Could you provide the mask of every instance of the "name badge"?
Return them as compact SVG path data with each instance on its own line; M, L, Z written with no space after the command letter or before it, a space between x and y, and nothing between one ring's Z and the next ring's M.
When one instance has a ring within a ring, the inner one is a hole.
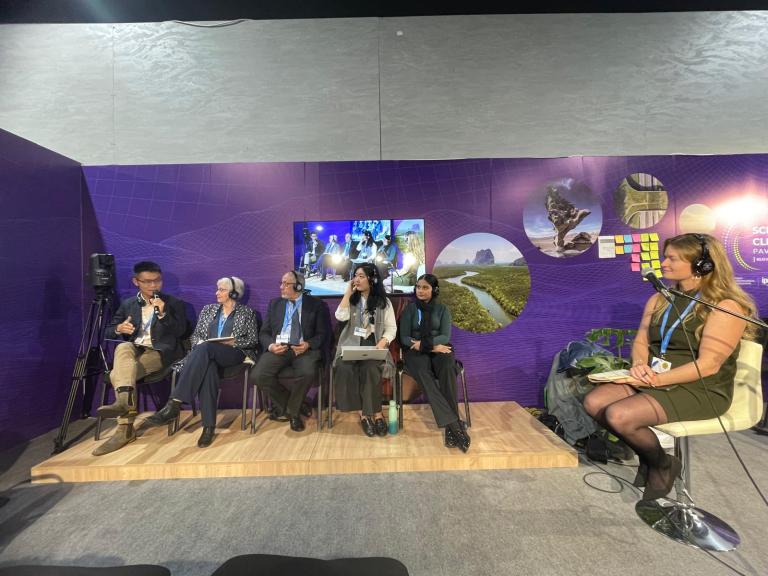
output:
M672 367L670 362L668 361L654 356L651 361L650 365L653 371L660 374L669 371Z
M354 335L359 337L366 338L367 336L367 330L364 328L360 327L356 327L354 330Z
M288 344L290 340L290 334L288 333L281 333L276 336L276 340L275 340L277 344Z

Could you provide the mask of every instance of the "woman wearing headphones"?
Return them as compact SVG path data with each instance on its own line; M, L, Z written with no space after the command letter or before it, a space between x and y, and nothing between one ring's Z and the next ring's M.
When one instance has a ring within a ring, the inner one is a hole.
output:
M651 427L669 422L708 419L724 414L731 404L740 338L755 332L745 321L683 298L674 299L672 305L660 294L655 294L647 301L632 349L632 366L629 377L599 386L585 397L584 407L596 421L624 440L638 454L640 463L634 485L645 488L643 499L654 500L668 495L681 469L680 460L665 453ZM739 314L755 315L755 303L737 284L722 244L712 236L704 234L685 234L665 240L662 275L682 292ZM694 354L692 358L686 335L690 337Z
M439 294L439 285L438 278L431 274L423 274L418 278L415 288L415 300L407 305L400 318L400 342L405 351L404 358L406 370L418 383L427 395L438 427L445 428L444 442L446 447L458 447L464 452L468 451L471 442L464 424L459 418L456 396L456 382L455 361L450 344L451 328L452 321L450 311L446 306L436 300Z
M338 410L344 411L358 411L363 432L369 436L387 436L387 425L382 412L382 401L381 378L392 378L394 374L394 364L390 355L383 361L372 360L346 361L340 358L344 346L373 346L386 350L396 336L397 328L393 306L385 294L383 285L375 264L365 263L356 265L352 278L335 313L336 319L346 323L339 337L334 364L334 384Z
M209 446L214 439L220 375L220 369L239 365L248 357L256 361L258 342L258 326L256 313L249 307L238 302L244 292L244 283L239 277L223 277L217 281L216 297L217 303L204 306L191 339L193 349L184 359L177 383L165 407L148 418L147 422L152 425L166 424L176 419L182 402L190 402L195 395L199 396L203 428L198 444L200 448Z

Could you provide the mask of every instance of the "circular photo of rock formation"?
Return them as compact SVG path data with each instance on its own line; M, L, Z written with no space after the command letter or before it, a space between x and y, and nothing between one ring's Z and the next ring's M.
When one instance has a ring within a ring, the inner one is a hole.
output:
M626 225L638 229L643 229L655 226L664 216L668 207L668 195L665 187L655 176L645 173L633 173L624 178L614 192L614 207L617 214Z
M589 249L597 239L602 225L602 209L599 201L585 184L572 178L563 178L547 182L530 196L523 213L524 228L529 239L533 245L549 256L562 258L576 256Z
M496 235L487 233L474 233L459 237L444 247L434 265L433 272L440 280L440 300L450 308L454 325L461 329L477 333L493 332L512 323L520 314L525 306L530 292L530 275L527 264L519 250L507 240Z

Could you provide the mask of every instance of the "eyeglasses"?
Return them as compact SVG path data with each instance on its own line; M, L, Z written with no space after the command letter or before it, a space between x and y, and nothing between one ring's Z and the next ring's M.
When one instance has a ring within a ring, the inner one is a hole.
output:
M280 284L281 288L283 286L290 286L294 285L295 282L289 281L281 281Z
M157 279L138 280L137 278L137 282L143 285L157 285L162 284L162 278L155 278Z

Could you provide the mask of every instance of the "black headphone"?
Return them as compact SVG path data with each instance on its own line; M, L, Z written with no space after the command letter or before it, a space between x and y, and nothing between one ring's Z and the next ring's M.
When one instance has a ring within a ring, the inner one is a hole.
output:
M142 291L139 291L136 296L138 304L141 307L145 306L147 303L143 298L141 292Z
M709 274L714 270L715 265L709 254L709 252L704 235L694 233L690 234L697 239L701 247L701 253L699 257L691 263L693 273L698 276L704 276Z
M304 287L299 275L295 270L291 270L291 272L294 276L295 280L295 282L293 285L293 289L297 292L302 292Z
M231 284L231 289L229 292L228 296L233 300L237 300L239 297L239 293L236 291L234 278L232 277L226 277L230 280Z

